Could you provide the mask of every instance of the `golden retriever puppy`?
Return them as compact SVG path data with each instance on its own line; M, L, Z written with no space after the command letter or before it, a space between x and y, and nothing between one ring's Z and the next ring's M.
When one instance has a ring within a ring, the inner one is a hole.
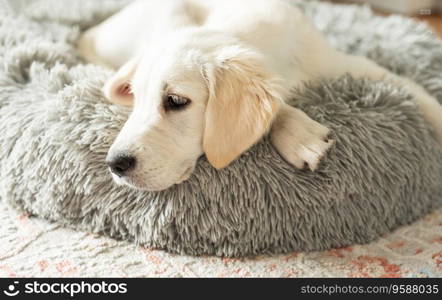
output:
M438 102L415 83L392 74L366 58L344 54L332 48L299 9L284 1L270 0L147 0L135 2L97 26L85 32L79 40L79 51L87 61L119 70L104 86L104 94L113 103L132 106L133 111L108 153L107 161L116 182L147 190L162 190L187 179L191 174L199 157L204 154L215 168L224 168L269 132L273 144L285 160L299 168L308 167L313 171L334 141L327 139L329 130L299 110L285 104L294 88L301 88L305 82L323 78L334 78L347 73L357 77L367 77L374 80L387 80L407 88L414 95L425 118L434 126L436 134L442 141L442 109Z

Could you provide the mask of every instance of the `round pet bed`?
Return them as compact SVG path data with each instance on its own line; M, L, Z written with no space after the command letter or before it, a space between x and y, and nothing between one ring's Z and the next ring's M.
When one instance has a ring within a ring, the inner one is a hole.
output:
M298 170L284 162L266 137L224 170L214 170L203 156L190 180L161 192L143 192L115 185L105 163L106 153L127 117L130 110L107 103L100 91L103 84L112 72L86 63L77 56L75 44L80 32L104 19L124 5L122 1L83 1L35 1L20 9L19 15L11 9L2 10L0 18L0 198L22 211L78 229L96 232L173 252L201 255L239 256L294 251L309 251L369 242L401 225L409 223L442 205L442 151L409 95L397 88L384 83L344 77L331 81L311 83L301 92L294 91L293 103L313 118L329 127L336 142L316 172ZM421 84L434 96L442 101L442 43L423 25L406 18L396 16L385 18L376 16L367 8L334 5L312 1L296 2L324 33L334 46L344 51L367 56L396 73L407 76Z

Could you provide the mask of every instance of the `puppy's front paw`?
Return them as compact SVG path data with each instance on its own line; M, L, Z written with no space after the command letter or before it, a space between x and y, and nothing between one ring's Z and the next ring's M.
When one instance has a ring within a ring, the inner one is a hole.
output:
M320 162L330 147L334 144L334 140L328 139L329 129L308 117L305 113L300 110L287 105L284 105L277 117L271 129L271 141L282 157L288 162L298 168L308 168L313 171L317 168Z

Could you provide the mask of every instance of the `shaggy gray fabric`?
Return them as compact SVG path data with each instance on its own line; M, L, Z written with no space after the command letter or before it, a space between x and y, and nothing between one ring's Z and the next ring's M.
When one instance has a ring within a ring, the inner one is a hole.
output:
M0 156L0 197L18 209L65 225L180 253L236 256L293 251L317 250L368 242L402 225L413 221L442 204L442 152L408 95L390 85L345 77L333 81L311 84L301 93L294 91L295 104L315 119L331 128L336 143L317 172L297 170L286 164L265 138L225 170L215 171L203 157L189 181L162 192L141 192L117 186L112 181L104 161L107 150L127 117L127 109L107 103L99 91L104 81L112 73L99 67L85 64L77 57L73 46L80 30L97 23L122 6L120 1L34 1L22 7L19 15L4 7L0 17ZM310 1L299 4L336 47L348 52L366 55L390 69L413 78L442 101L442 43L424 26L402 17L377 18L366 8L335 6Z

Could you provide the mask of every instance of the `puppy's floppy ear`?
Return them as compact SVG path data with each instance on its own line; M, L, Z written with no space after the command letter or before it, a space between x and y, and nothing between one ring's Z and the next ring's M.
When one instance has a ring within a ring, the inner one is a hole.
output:
M215 64L206 69L204 74L209 86L209 98L206 110L205 130L203 140L203 148L209 162L216 168L224 168L259 140L268 130L279 108L281 102L279 94L279 88L274 76L267 71L259 55L250 50L235 46L231 46L223 49L218 53Z
M134 97L132 93L131 86L130 82L135 72L138 63L138 59L132 59L122 66L112 77L108 79L103 88L103 92L106 98L111 102L117 104L129 106L133 105L133 99Z

